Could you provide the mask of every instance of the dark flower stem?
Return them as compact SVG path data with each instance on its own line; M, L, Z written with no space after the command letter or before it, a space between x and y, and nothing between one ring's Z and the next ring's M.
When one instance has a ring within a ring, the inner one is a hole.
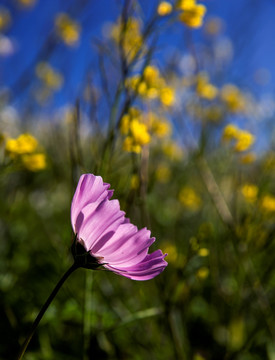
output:
M19 354L17 359L20 360L22 359L30 341L31 341L33 335L38 325L44 314L54 298L65 281L79 266L78 264L74 263L67 271L62 277L59 281L46 301L41 309L34 322L31 329L29 334L22 346Z

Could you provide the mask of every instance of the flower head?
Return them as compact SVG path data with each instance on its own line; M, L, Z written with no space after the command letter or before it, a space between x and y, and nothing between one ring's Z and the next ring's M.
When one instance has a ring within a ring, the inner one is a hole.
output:
M139 230L125 217L125 213L120 210L120 205L118 200L111 200L113 193L109 188L109 184L103 182L102 177L91 174L85 174L81 176L72 201L71 210L71 220L73 229L76 236L75 244L73 246L73 252L76 262L79 262L80 266L94 269L100 265L120 275L136 280L148 280L160 274L168 264L164 259L165 255L161 250L157 250L148 255L148 249L155 239L150 237L150 231L145 228Z

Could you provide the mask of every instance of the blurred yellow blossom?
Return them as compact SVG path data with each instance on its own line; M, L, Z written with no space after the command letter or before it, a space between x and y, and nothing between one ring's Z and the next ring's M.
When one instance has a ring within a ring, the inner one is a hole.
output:
M148 133L148 129L146 125L142 123L137 120L132 120L130 126L130 131L133 138L136 143L142 145L148 144L150 141L150 134Z
M207 257L209 254L209 249L205 248L200 248L198 251L198 255L202 257Z
M257 199L258 192L258 188L257 186L253 184L248 183L243 185L241 191L246 200L250 202L255 202Z
M139 176L137 174L133 174L131 177L130 181L130 185L131 189L134 189L135 190L139 188L139 182L140 184Z
M196 2L195 1L185 0L181 1L180 0L180 5L176 6L180 9L184 11L179 15L180 22L181 21L186 25L193 28L197 28L201 27L203 23L203 19L206 12L206 8L204 5L200 4L196 4Z
M125 84L127 87L135 92L143 98L154 99L158 98L162 104L166 106L170 106L174 104L175 98L175 91L171 87L167 86L166 82L159 72L158 68L152 65L146 66L141 75L138 74L134 75L126 80Z
M155 135L160 138L163 138L170 135L172 130L171 129L171 125L167 120L163 118L159 118L155 113L151 112L148 115L149 122L149 126L151 133Z
M200 197L192 187L186 186L180 190L179 197L180 202L187 208L194 211L198 210L201 206L201 204L202 202Z
M274 212L275 210L275 197L271 195L265 195L261 200L261 206L264 211L269 212Z
M2 31L4 30L10 25L11 21L11 16L9 10L4 7L1 6L0 9L0 31Z
M170 180L171 176L171 172L170 168L166 165L164 164L159 164L157 167L155 172L156 180L161 183L168 183Z
M176 3L176 9L179 10L187 10L195 6L196 4L196 0L178 0Z
M227 107L229 111L234 112L232 113L243 111L245 108L245 98L241 92L235 85L231 84L227 84L222 87L221 92L221 98Z
M236 152L242 152L247 150L252 146L255 141L255 136L250 133L250 132L242 130L239 130L237 134L237 138L236 139L237 141L234 148Z
M251 152L250 151L249 153L242 155L240 159L241 163L246 164L250 164L254 162L255 162L256 158L257 158L255 153Z
M79 24L75 21L71 19L69 15L65 13L61 13L56 16L55 22L55 26L56 32L59 37L66 45L71 46L75 45L79 42L81 28Z
M26 133L25 134L21 134L17 139L9 138L7 139L5 149L9 156L14 157L18 155L26 154L34 152L37 148L38 144L37 140L30 134Z
M140 23L137 19L133 17L128 17L126 25L119 19L117 23L113 25L110 36L118 45L123 47L124 54L129 61L133 60L141 50L144 45L143 43L143 39L141 31L141 27Z
M17 0L18 4L24 6L22 7L27 7L25 8L33 6L36 2L38 0Z
M229 328L229 344L230 348L236 350L240 349L243 345L245 341L245 323L243 318L241 317L236 317L238 318L234 318L230 321Z
M176 142L172 141L167 141L169 142L165 142L162 147L164 153L169 159L173 161L177 161L182 160L183 156L183 150Z
M197 93L199 96L208 100L212 100L217 96L218 92L218 90L213 84L209 83L209 79L207 74L203 73L199 73L197 77L197 85L196 89Z
M172 11L173 8L171 3L170 3L166 1L162 1L158 6L157 11L160 16L164 16L169 15Z
M44 62L41 62L37 64L36 69L36 74L39 79L43 82L45 86L53 90L59 90L63 83L63 76L58 72L51 67L48 63Z
M168 106L172 106L174 104L175 100L175 94L174 90L170 87L165 87L160 90L160 99L163 105Z
M207 278L209 275L209 269L206 267L202 267L198 269L196 273L196 275L199 279L203 279L202 280Z
M38 153L34 154L26 154L22 156L22 162L26 169L27 169L34 172L39 171L45 169L47 165L46 163L46 159L45 154L41 153Z
M228 141L230 141L237 138L238 133L239 129L233 124L230 124L226 125L223 131L223 140Z

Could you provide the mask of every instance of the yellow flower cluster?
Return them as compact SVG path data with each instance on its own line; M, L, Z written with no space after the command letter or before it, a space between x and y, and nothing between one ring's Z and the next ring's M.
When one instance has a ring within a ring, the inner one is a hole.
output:
M166 119L160 118L155 114L151 112L147 114L142 114L140 110L134 107L129 109L128 113L123 116L121 120L120 126L120 130L121 134L126 136L123 146L124 151L140 153L143 145L148 144L151 140L151 136L155 136L158 138L163 138L171 134L171 125Z
M46 87L52 90L57 90L62 86L63 82L63 76L58 72L51 67L48 63L44 62L40 62L36 67L36 74L39 79L43 82Z
M169 107L173 105L175 101L175 93L173 89L167 85L165 80L160 76L159 71L155 66L148 65L144 70L142 75L136 75L130 78L126 82L126 86L136 92L142 97L150 99L154 99L158 98L162 104Z
M196 0L179 0L176 4L176 9L181 11L179 18L184 24L192 28L198 28L202 26L204 17L206 12L206 8L204 5L196 3Z
M143 146L149 143L151 139L148 129L147 125L142 121L141 114L139 110L133 107L129 109L129 112L122 117L120 126L120 130L123 135L126 135L123 145L123 150L130 152L140 153Z
M199 210L200 207L202 202L200 197L195 191L192 187L186 186L180 190L179 197L180 202L187 208L193 211L195 211Z
M25 168L31 171L38 171L42 170L46 168L46 159L45 154L41 152L37 153L38 146L38 142L31 134L25 133L15 138L8 138L6 141L5 150L7 155L13 160L21 162Z
M227 84L222 87L221 92L221 98L222 100L225 104L228 110L234 113L239 112L241 112L245 110L245 105L246 103L244 95L241 92L235 85L231 84Z
M80 26L77 22L71 19L68 14L64 13L61 13L56 16L55 23L55 29L58 36L65 44L69 46L73 46L77 44L79 40L80 36L81 27Z
M255 136L249 132L244 130L239 129L238 127L232 124L228 124L224 129L223 134L223 140L225 141L229 141L234 140L235 142L234 150L237 152L243 152L247 150L254 144L255 140Z
M213 100L217 95L218 94L218 90L214 85L209 82L209 78L207 74L205 73L199 73L197 77L197 82L196 91L198 95L202 98L209 100Z
M141 33L140 24L137 19L133 17L129 17L126 24L122 24L121 19L119 19L118 23L113 26L111 32L111 37L119 46L121 45L125 56L130 62L136 57L138 53L141 49L143 45L143 38Z

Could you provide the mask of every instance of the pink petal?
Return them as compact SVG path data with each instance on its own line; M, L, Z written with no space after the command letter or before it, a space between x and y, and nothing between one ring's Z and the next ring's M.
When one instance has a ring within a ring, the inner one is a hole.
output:
M155 240L154 238L150 238L150 231L145 228L138 230L136 226L135 226L130 223L124 223L119 226L115 234L111 238L104 242L97 242L91 250L92 253L99 257L104 257L103 262L108 264L112 266L128 267L136 264L143 260L147 254L150 246Z
M161 273L165 268L168 264L164 259L167 254L163 254L161 250L159 250L147 255L141 262L133 266L126 268L115 267L108 265L103 265L108 269L118 274L129 278L135 280L148 280L153 278Z
M88 204L94 203L98 204L105 199L111 197L113 193L112 191L107 189L111 186L103 182L102 178L99 176L95 176L92 174L85 174L80 177L72 202L71 207L71 218L72 226L75 232L77 231L75 229L78 216L82 209Z
M76 231L78 238L84 245L88 252L90 251L94 245L104 237L111 238L116 231L120 224L124 222L124 217L125 213L120 210L120 206L118 200L107 200L102 201L96 208L94 204L89 204L84 207L78 216L76 223ZM91 255L98 256L96 253Z

